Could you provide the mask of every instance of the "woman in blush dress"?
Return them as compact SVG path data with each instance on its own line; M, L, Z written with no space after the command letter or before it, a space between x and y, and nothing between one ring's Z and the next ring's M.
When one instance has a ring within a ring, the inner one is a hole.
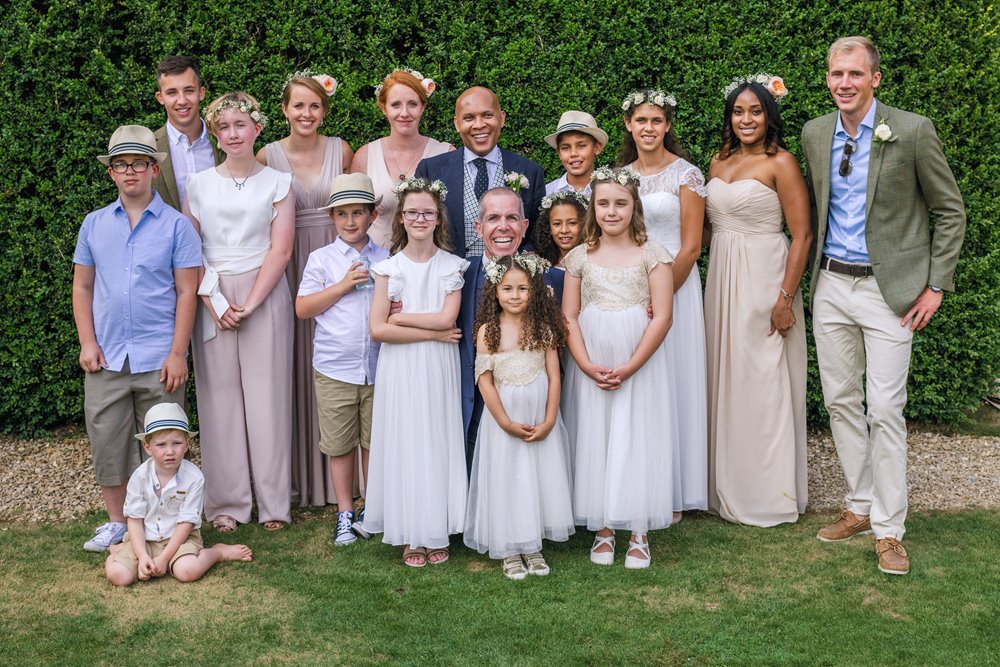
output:
M347 170L353 157L353 150L342 138L321 135L318 131L330 109L330 98L336 90L337 82L331 77L306 70L296 73L286 81L282 94L282 111L288 123L290 135L263 148L256 155L258 162L279 171L293 174L292 187L295 197L295 240L286 275L292 295L296 294L309 253L336 240L336 231L326 210L319 209L327 204L333 178ZM319 438L312 365L314 321L294 319L293 379L292 496L301 506L322 505L335 502L336 496L327 472L328 465L318 446Z
M640 176L639 187L649 238L659 243L674 256L671 272L673 279L673 325L664 344L669 358L671 399L664 407L668 431L664 436L671 439L673 451L674 522L680 521L684 510L707 510L707 416L704 324L700 278L696 263L700 254L706 192L702 173L685 158L686 154L673 129L676 99L662 90L642 89L627 95L622 106L627 132L618 159L619 166L628 166Z
M806 347L802 300L798 290L812 240L806 186L796 158L784 148L782 122L776 101L786 93L782 79L760 74L734 80L727 88L722 131L722 147L711 162L707 206L712 235L705 301L709 388L709 508L728 521L757 526L794 522L806 507ZM783 218L792 237L790 244L783 231Z
M378 106L389 122L390 132L387 137L383 137L361 147L355 156L351 168L351 172L366 173L373 182L376 197L382 196L382 202L376 209L378 217L369 230L369 235L377 243L388 249L392 234L392 220L398 201L395 190L400 183L412 177L418 164L422 159L453 150L453 146L420 134L420 121L429 97L435 89L435 81L410 68L395 69L375 88Z

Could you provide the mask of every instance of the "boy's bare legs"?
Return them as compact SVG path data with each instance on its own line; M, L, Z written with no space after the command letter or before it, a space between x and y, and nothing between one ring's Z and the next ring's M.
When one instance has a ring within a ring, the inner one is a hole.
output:
M336 495L338 512L353 511L353 500L354 478L356 471L356 447L347 454L340 456L328 456L331 479L334 486ZM362 461L367 470L367 450L361 450L364 452Z
M252 551L248 546L241 544L230 545L221 543L201 550L197 555L187 554L177 559L171 568L171 574L180 582L192 582L201 578L211 567L220 562L233 561L241 561L248 562L252 561Z
M101 495L107 510L110 522L123 523L127 523L123 510L127 489L127 484L123 484L116 486L101 486Z
M115 560L115 554L119 548L131 548L127 545L117 544L111 547L107 558L105 564L106 575L109 582L116 586L129 586L137 581L137 575L132 572L129 568Z

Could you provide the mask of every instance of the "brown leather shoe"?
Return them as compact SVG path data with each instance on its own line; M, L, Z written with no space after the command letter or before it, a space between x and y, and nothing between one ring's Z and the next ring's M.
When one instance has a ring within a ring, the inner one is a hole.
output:
M876 550L879 560L878 569L882 572L887 574L902 575L908 574L909 570L909 560L906 551L899 540L890 537L877 540L876 545Z
M854 513L848 510L844 510L837 521L823 528L818 532L817 537L819 540L827 542L837 542L847 540L857 535L868 534L872 532L870 520L867 516L861 519L857 518Z

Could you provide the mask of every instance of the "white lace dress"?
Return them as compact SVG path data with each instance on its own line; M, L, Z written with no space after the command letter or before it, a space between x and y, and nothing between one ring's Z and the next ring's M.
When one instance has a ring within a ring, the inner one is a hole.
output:
M449 546L449 535L463 532L467 494L465 442L461 409L461 387L458 345L428 341L407 343L383 343L380 348L374 394L369 474L364 525L369 532L384 533L383 543L438 548ZM446 294L461 289L467 261L440 249L428 262L416 263L400 253L370 267L374 273L388 277L388 297L402 302L404 312L421 313L441 311Z
M663 407L671 401L666 350L661 346L634 375L615 391L601 390L571 359L567 364L562 402L563 414L570 438L574 479L574 512L576 523L594 531L606 527L640 532L667 527L672 523L673 483L671 440L662 435L673 427ZM568 272L581 279L581 310L578 321L589 356L593 362L609 368L620 366L632 356L649 323L647 311L650 299L647 274L659 263L672 263L672 255L654 241L644 245L643 264L610 268L590 262L584 245L572 249L563 262Z
M666 410L677 426L677 438L673 441L674 511L707 509L708 453L706 344L701 282L697 264L695 265L681 288L675 293L672 327L664 343L669 359L669 384L672 390L673 402L659 410ZM642 177L639 189L649 238L663 245L670 252L675 254L681 249L680 188L684 187L703 198L707 196L704 178L698 168L683 159L677 159L658 174Z
M464 537L467 546L496 559L541 551L543 539L565 541L575 532L572 506L567 433L561 417L546 439L538 442L525 442L506 433L499 425L489 410L485 409L481 420L472 468ZM544 351L515 350L493 354L478 354L475 363L476 380L483 372L490 371L508 417L516 423L539 424L544 420L548 390Z

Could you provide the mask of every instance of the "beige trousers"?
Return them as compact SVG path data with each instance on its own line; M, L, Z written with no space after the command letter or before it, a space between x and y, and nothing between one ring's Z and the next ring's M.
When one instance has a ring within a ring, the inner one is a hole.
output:
M911 349L912 333L884 301L874 277L856 278L823 270L819 277L814 298L813 327L824 400L830 419L832 433L848 486L846 508L856 514L869 516L876 538L894 537L902 540L907 507L906 467L907 463L906 425L903 413L907 397L906 388Z
M202 463L205 480L205 515L210 521L227 514L243 524L250 520L252 504L251 481L256 498L259 522L276 521L290 522L291 482L290 470L292 415L291 398L292 327L294 316L287 284L283 276L267 298L236 330L218 331L215 338L206 342L201 341L201 320L211 316L201 305L193 342ZM244 303L258 272L254 270L243 274L220 276L221 291L231 303Z

